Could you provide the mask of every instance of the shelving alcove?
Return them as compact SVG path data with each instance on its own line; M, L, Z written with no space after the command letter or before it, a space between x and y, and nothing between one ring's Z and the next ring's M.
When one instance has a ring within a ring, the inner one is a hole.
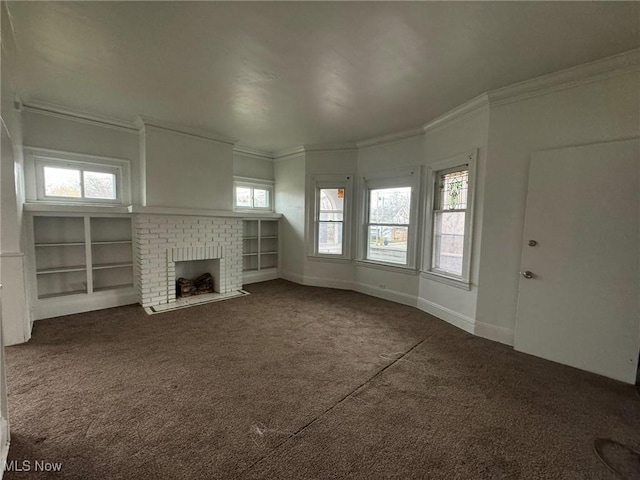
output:
M29 205L25 210L30 251L27 264L31 275L30 292L33 320L129 304L137 303L134 269L134 251L131 216L124 207L97 207L50 205Z
M248 217L243 219L243 283L246 284L270 280L279 278L279 222L278 218L252 218Z

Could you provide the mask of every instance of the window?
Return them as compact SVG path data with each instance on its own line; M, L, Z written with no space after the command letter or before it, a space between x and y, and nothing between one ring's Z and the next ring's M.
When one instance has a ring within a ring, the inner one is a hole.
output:
M407 247L410 222L411 198L411 187L396 187L394 188L373 189L369 190L369 207L367 259L391 263L407 265Z
M438 173L437 178L433 216L433 250L432 269L458 276L462 276L462 263L464 248L464 237L468 187L468 166L463 168L457 168L452 171Z
M309 190L315 195L309 205L312 209L310 217L313 221L309 228L313 233L313 249L309 252L312 256L332 258L350 258L349 233L349 205L351 193L352 177L337 175L310 176L311 184Z
M234 208L237 210L260 210L273 211L272 204L273 182L254 179L242 179L236 178L234 182Z
M428 261L427 272L434 275L460 281L468 287L469 275L469 258L472 209L472 181L475 164L476 152L436 164L430 171L433 190L430 201L430 225L428 250L429 254L425 256Z
M364 187L364 242L362 258L366 261L405 267L413 267L415 262L416 207L415 201L419 186L419 175L411 171L406 176L396 177L375 176L371 178L365 178Z
M100 203L121 204L128 200L128 182L124 182L128 172L128 163L124 161L56 152L47 152L57 155L54 157L27 149L32 158L35 167L36 187L36 196L38 201L70 202L92 204ZM100 159L100 163L91 161Z
M318 203L319 207L318 214L318 253L323 254L342 255L343 251L344 215L344 188L320 188L318 191L319 198Z

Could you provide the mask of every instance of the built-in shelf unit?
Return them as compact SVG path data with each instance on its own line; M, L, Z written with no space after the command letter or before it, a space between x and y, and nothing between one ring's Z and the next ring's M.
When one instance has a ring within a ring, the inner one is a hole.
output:
M279 221L276 219L251 219L243 219L243 282L246 284L278 278L279 256L279 239L278 235L279 227Z
M58 212L35 212L30 215L32 229L33 251L31 266L35 280L32 290L33 308L33 319L39 319L126 304L135 302L132 228L130 215L85 214Z

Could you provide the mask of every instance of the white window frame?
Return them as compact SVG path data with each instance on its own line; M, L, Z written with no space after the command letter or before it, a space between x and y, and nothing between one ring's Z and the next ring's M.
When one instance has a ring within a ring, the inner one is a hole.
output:
M308 243L309 247L308 256L312 258L332 260L350 260L352 257L351 238L352 224L351 217L353 193L353 175L311 175L309 178L309 187L310 197L308 203L309 207L307 217L309 220L308 230L310 239ZM334 189L344 189L342 248L342 254L319 253L319 233L320 189Z
M413 168L378 172L366 174L361 178L361 198L359 239L358 244L358 263L363 265L383 268L398 271L410 271L415 274L417 267L417 247L419 228L419 218L418 213L420 193L420 167ZM411 187L410 211L408 228L407 249L407 263L403 264L381 261L367 258L369 240L368 235L370 191L377 189L393 188L395 187Z
M233 197L232 203L234 211L270 212L274 212L274 204L275 200L274 195L274 182L270 180L266 180L246 177L242 177L234 176ZM268 207L238 206L236 203L237 198L236 191L238 187L245 188L250 188L252 192L252 205L253 203L253 190L256 189L267 190L269 193L269 203Z
M26 182L32 191L30 195L35 201L58 204L109 205L125 205L130 203L129 162L126 160L51 150L29 147L25 147L25 170L33 172L33 182ZM80 171L81 190L84 195L84 171L108 173L115 175L116 183L116 199L105 199L81 197L66 197L45 195L44 167L49 167L76 170Z
M426 170L427 199L426 206L426 216L424 240L424 250L422 276L436 281L467 290L471 290L471 280L470 282L473 239L473 223L475 198L475 184L478 150L474 149L473 151L430 164ZM462 275L457 275L433 268L434 238L434 222L436 197L439 193L439 174L464 167L468 168L468 179L467 206L465 212L465 224L463 250Z

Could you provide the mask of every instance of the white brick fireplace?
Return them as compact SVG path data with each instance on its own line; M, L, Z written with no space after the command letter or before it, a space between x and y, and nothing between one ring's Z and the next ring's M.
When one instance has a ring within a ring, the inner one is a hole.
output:
M140 303L144 307L151 307L176 302L175 282L176 270L175 263L180 261L219 260L219 267L213 273L217 293L229 293L242 289L242 222L240 218L226 217L158 214L135 214L135 234L138 294Z

